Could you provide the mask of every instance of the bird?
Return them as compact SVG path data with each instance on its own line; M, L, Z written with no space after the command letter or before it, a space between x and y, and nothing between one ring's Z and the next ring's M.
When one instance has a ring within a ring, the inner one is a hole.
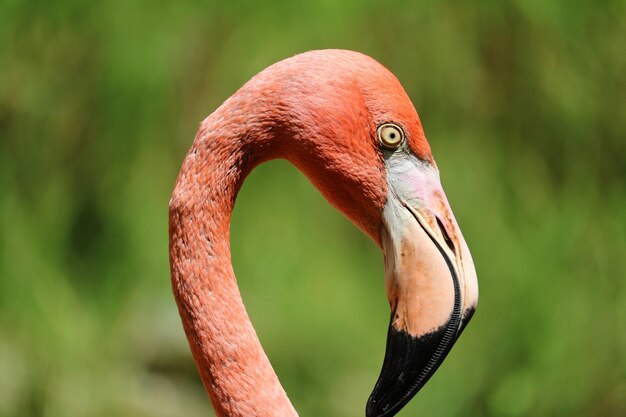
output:
M473 260L441 185L440 175L415 107L398 80L386 67L367 55L352 51L332 49L305 52L277 62L256 74L202 122L181 167L169 203L169 249L172 290L197 369L218 417L297 416L261 345L244 306L231 262L229 225L237 194L250 171L260 163L279 158L289 161L307 177L323 196L376 243L383 253L385 290L391 310L383 366L364 410L367 417L393 417L420 390L438 368L473 315L478 299L477 278Z

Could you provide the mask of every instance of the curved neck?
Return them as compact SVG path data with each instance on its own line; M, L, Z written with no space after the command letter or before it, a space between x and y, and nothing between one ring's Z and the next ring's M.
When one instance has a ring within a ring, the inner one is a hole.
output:
M200 374L218 416L223 417L274 416L297 416L261 346L244 307L232 267L229 238L230 217L237 193L245 177L254 166L275 156L269 153L271 137L265 130L261 121L242 120L246 106L242 102L242 107L230 106L241 110L227 114L219 110L203 122L194 143L183 164L170 204L170 265L173 290L188 340Z

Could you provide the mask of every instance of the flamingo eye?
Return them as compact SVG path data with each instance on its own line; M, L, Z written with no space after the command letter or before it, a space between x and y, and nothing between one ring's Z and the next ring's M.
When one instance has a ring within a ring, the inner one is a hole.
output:
M404 133L402 129L398 126L394 124L390 123L386 123L378 127L377 132L378 137L379 141L385 148L390 149L396 149L401 144L404 139Z

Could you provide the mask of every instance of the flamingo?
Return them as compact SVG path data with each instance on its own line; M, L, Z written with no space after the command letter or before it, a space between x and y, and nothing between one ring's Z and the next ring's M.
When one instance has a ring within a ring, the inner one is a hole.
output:
M218 417L297 416L260 343L243 304L231 263L229 225L236 196L246 176L258 164L276 158L285 158L302 171L327 200L373 240L384 254L386 292L391 310L384 360L380 375L366 405L366 417L394 416L434 374L473 314L479 296L473 260L441 186L439 172L414 107L397 78L376 60L360 53L342 50L323 50L303 53L276 63L257 74L201 123L194 141L185 158L169 204L169 244L172 287L188 342L200 375Z

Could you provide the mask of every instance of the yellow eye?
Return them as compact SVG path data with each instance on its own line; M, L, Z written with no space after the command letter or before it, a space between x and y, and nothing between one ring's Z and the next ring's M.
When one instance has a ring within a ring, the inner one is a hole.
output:
M378 138L381 144L385 147L389 149L395 149L401 144L404 139L404 133L402 129L398 126L389 122L378 127L377 132Z

